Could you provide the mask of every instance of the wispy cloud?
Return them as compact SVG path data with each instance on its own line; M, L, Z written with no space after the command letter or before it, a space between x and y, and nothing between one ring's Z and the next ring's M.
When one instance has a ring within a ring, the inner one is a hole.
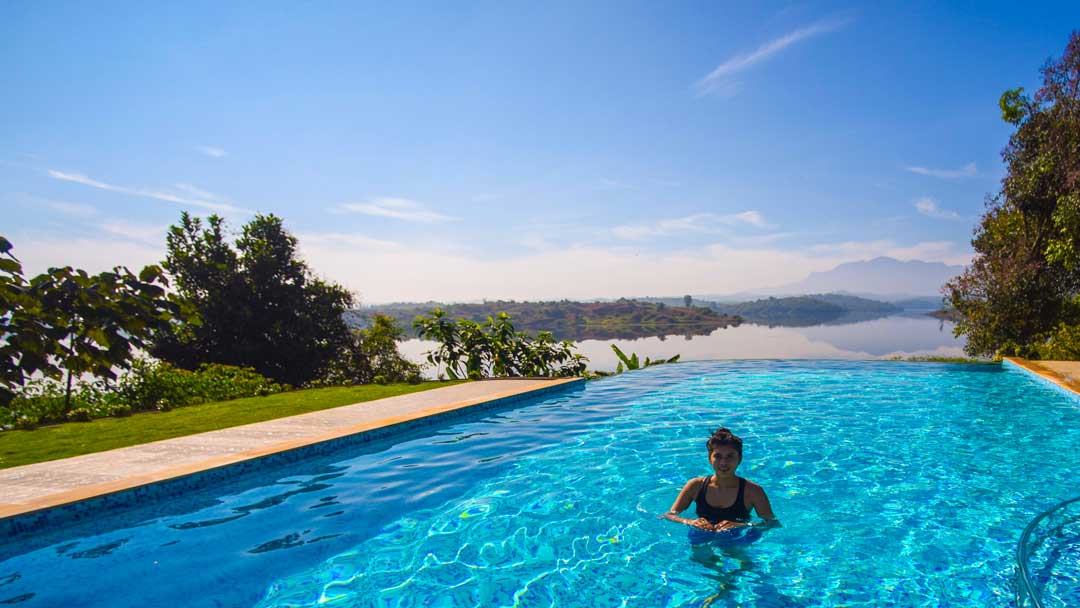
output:
M764 44L751 52L736 55L725 61L694 85L699 95L715 94L723 96L733 96L742 86L731 78L732 76L768 59L793 45L819 35L836 31L850 23L850 19L837 19L820 21L796 30Z
M199 150L205 155L214 158L222 158L227 155L225 150L221 148L210 146L199 146Z
M399 198L381 197L365 203L344 203L337 208L341 211L358 213L380 217L386 217L410 222L425 223L437 223L458 219L453 217L441 214L430 210L420 203L407 199Z
M148 198L184 205L189 205L226 213L252 213L251 210L241 208L228 203L205 200L205 197L199 197L181 196L169 193L153 191L114 185L102 182L81 174L63 172L50 169L46 172L54 179L71 182L107 191Z
M773 227L766 222L759 212L751 210L734 214L724 215L709 213L700 213L680 218L664 219L651 224L628 225L618 226L611 229L611 233L618 238L629 240L635 240L688 233L719 233L724 232L736 225L749 225L761 228L768 228Z
M306 245L319 246L346 246L365 250L392 249L401 248L400 244L396 242L372 238L365 235L350 233L302 233L297 235L298 241Z
M977 173L976 163L970 163L961 168L953 170L943 169L937 169L915 166L906 167L907 171L918 174L923 175L947 179L956 179L975 176Z
M954 265L964 265L970 262L972 255L969 251L962 249L960 245L951 241L927 241L905 246L888 239L866 241L851 241L815 244L806 251L813 256L823 256L840 262L847 261L867 260L883 256L905 261L911 260L938 261Z
M141 224L115 219L104 222L101 227L106 233L122 237L134 241L151 245L159 245L166 241L167 226L161 225Z
M957 219L960 217L958 213L950 210L941 209L935 200L929 197L923 197L913 202L913 205L920 214L939 219Z

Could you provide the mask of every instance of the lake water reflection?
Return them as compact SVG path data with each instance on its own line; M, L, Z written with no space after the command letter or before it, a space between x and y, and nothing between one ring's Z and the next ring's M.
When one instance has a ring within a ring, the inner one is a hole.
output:
M691 336L674 335L627 340L585 340L578 343L578 351L588 357L590 369L613 370L619 362L609 346L614 343L627 354L636 353L641 357L668 358L680 353L682 361L722 359L870 359L915 356L963 357L963 340L952 337L953 324L923 315L897 315L862 322L796 327L767 326L750 324L718 329L707 335ZM436 343L414 339L401 343L400 350L405 356L417 362L422 361L424 352L433 348Z

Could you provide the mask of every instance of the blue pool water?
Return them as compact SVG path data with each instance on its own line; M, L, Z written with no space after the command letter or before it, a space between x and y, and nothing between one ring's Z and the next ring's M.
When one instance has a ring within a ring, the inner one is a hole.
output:
M692 363L656 367L590 383L586 388L265 471L127 511L0 543L0 601L20 606L703 606L1013 606L1016 580L1013 555L1021 528L1044 508L1080 492L1074 473L1080 469L1080 405L1021 372L992 366L866 362L752 361ZM685 527L659 519L688 478L709 473L703 445L709 431L722 423L747 442L741 474L765 487L783 524L755 543L692 553Z

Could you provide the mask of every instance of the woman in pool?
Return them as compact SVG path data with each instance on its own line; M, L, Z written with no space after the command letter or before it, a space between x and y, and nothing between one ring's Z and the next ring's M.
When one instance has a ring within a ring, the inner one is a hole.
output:
M690 479L685 485L669 511L661 517L698 529L691 531L691 541L695 543L706 542L728 536L738 528L761 525L771 527L778 524L765 491L760 486L734 474L742 459L742 440L725 427L714 432L706 443L709 460L714 472L711 476ZM689 507L692 502L696 502L697 519L686 519L679 515ZM750 523L751 510L764 520L761 524ZM699 530L710 534L701 534Z

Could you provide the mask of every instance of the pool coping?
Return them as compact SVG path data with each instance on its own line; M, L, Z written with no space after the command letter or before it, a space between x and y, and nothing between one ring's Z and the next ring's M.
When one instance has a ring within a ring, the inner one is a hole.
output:
M182 490L205 485L204 479L223 477L230 468L247 469L255 461L294 460L314 451L330 450L344 442L360 442L378 439L424 424L433 424L455 415L550 394L585 383L584 377L546 379L518 379L532 381L528 385L472 398L457 400L357 424L338 426L329 430L181 465L161 468L111 481L81 486L16 503L10 502L0 503L0 536L31 531L49 523L82 519L83 514L76 506L84 504L90 509L137 503L149 487L157 484L177 486ZM375 400L225 429L250 429L266 423L285 421L349 407L368 407L382 400ZM205 434L198 433L176 438L183 439ZM442 388L422 393L437 394Z
M1080 362L1042 361L1034 361L1016 357L1003 357L1003 365L1007 367L1014 367L1029 374L1038 380L1057 390L1080 404L1080 380L1074 379L1048 366L1048 364L1054 364L1057 368L1064 364L1075 365L1077 373L1080 374Z

